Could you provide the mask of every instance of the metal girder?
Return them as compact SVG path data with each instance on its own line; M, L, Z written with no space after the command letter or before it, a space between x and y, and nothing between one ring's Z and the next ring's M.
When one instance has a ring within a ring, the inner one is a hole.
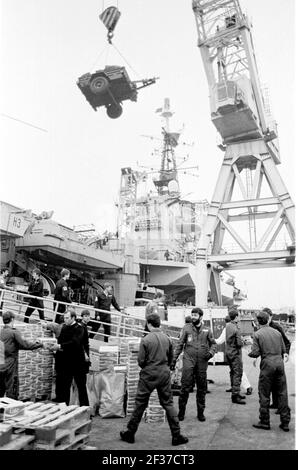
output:
M255 247L255 251L261 251L263 245L271 232L276 225L283 213L283 208L280 208L273 219L269 226L263 235L257 246Z
M252 199L245 199L241 201L232 201L227 203L223 202L221 206L222 209L234 209L241 208L254 207L258 207L262 206L269 205L279 204L279 199L275 197L270 197L272 198Z
M243 253L240 252L236 253L214 254L208 256L208 260L211 264L215 262L221 265L226 263L230 263L244 261L256 261L258 262L262 260L268 260L285 259L292 255L289 250L279 250L273 251L274 250L270 251Z
M290 267L295 267L295 263L293 258L290 262L290 260L284 259L280 259L276 260L261 260L259 261L255 260L252 262L235 263L228 265L230 264L224 265L222 266L225 271L229 271L229 270L233 271L237 270L259 269L280 268L285 267L289 268Z
M238 244L244 251L245 252L249 252L249 248L247 245L240 236L231 226L221 215L222 214L218 214L218 216L219 220L223 223L228 231Z
M251 214L247 212L248 213L244 213L237 215L229 215L227 220L229 221L227 222L243 221L248 220L251 215ZM273 211L271 212L257 212L253 214L255 220L266 219L270 218L271 219L276 215L277 211Z

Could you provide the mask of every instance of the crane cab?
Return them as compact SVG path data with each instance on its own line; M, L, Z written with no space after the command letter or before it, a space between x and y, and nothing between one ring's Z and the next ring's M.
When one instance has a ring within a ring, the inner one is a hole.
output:
M236 142L245 138L254 139L262 137L262 131L258 116L257 108L250 81L246 76L242 76L236 81L228 80L219 82L214 85L212 89L211 102L211 117L214 124L218 131L221 135L225 143Z

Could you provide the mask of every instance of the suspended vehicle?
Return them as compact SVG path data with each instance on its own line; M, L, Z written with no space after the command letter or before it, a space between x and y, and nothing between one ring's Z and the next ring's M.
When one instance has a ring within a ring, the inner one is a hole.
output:
M144 80L131 81L125 67L116 65L107 65L104 69L91 73L87 73L78 78L77 85L91 106L96 112L98 107L105 106L109 117L114 119L120 117L122 113L122 102L126 100L137 101L137 90L155 83L157 78L143 79ZM116 7L108 7L99 17L108 30L107 40L109 44L112 44L112 40L115 28L121 14Z
M118 118L122 113L122 108L121 104L125 100L137 101L137 90L155 83L157 78L146 79L137 81L131 81L126 70L123 66L110 65L105 67L103 70L99 70L92 74L88 73L83 75L78 79L77 84L91 106L96 111L99 106L106 106L107 113L110 118ZM142 85L137 86L138 82Z

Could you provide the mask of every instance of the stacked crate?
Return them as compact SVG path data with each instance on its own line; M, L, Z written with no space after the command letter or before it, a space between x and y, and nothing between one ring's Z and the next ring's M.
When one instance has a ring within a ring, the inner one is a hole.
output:
M41 365L40 356L37 350L29 351L31 350L19 350L18 367L19 391L18 396L19 400L33 399L36 395L36 385L39 366ZM22 337L26 340L33 342L37 340L37 338L42 336L43 332L41 325L37 324L32 324L18 323L16 326Z
M148 406L145 413L145 421L148 423L164 423L165 421L165 411L160 404L158 394L156 388L151 394L149 401Z
M113 367L118 364L119 354L119 348L117 345L113 346L107 346L100 346L99 349L99 371L102 370L109 369L107 368Z
M38 349L37 354L38 372L36 384L36 398L39 399L47 400L51 399L54 370L53 363L53 352L49 348L50 344L57 344L57 339L52 337L52 332L47 330L43 330L43 336L37 340L44 344L44 348Z
M134 408L138 382L140 369L138 365L138 358L139 346L140 342L138 340L134 340L128 343L129 352L128 355L128 361L127 366L128 364L127 375L127 405L126 414L129 415L133 412Z

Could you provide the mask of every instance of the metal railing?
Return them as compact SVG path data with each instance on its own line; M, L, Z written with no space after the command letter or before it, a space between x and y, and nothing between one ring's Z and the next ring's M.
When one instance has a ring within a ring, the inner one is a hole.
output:
M23 321L27 318L30 323L42 322L45 326L47 322L53 322L57 313L63 316L63 313L57 312L58 305L65 305L66 309L73 306L79 319L82 310L89 310L92 324L92 328L89 332L90 337L97 335L100 337L110 336L115 337L120 339L126 337L141 337L146 334L144 330L145 324L145 313L143 319L138 315L127 314L124 309L120 312L115 310L111 311L102 310L86 304L73 303L69 303L55 300L51 297L37 297L26 293L4 289L0 289L0 312L11 311L15 314L16 320ZM43 301L44 307L30 306L35 309L31 316L26 317L25 313L32 299ZM95 320L96 316L102 313L110 315L110 322L106 322L99 320ZM110 325L112 334L108 335L102 331L98 331L101 325ZM39 310L43 312L45 320L36 319Z

